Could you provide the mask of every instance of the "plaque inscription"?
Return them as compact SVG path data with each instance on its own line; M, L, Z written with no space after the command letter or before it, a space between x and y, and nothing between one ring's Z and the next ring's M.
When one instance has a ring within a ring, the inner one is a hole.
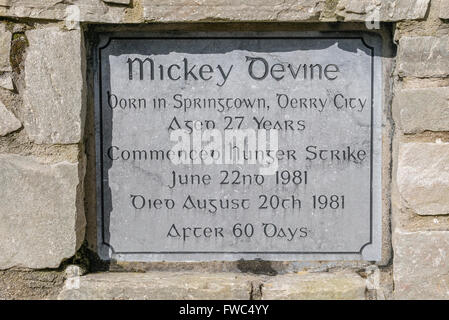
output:
M137 37L103 35L96 51L96 112L98 235L99 253L102 258L129 261L188 261L249 259L292 260L381 259L381 118L382 112L380 39L366 34L307 35L233 34L209 34L181 36L154 35Z

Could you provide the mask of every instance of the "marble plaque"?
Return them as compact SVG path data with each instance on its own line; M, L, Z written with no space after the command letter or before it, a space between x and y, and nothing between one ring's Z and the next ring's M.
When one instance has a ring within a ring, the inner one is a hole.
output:
M381 151L382 83L381 38L361 33L318 34L274 34L204 33L200 34L102 34L96 49L95 75L98 224L98 250L101 258L125 261L196 261L254 259L277 260L379 260L381 253Z

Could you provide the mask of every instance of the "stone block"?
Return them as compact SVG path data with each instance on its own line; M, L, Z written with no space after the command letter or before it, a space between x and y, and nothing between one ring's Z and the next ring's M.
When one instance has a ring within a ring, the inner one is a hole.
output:
M11 74L8 72L4 72L6 73L0 74L0 87L10 90L14 90L14 85L13 83Z
M204 1L180 0L167 2L158 0L143 0L144 8L144 19L147 21L159 21L163 22L196 21L318 21L326 1L322 0L304 0L300 1L290 0L283 1L279 0L251 0L242 2L238 0L220 0Z
M79 169L77 163L61 162L54 164L46 164L39 162L35 157L4 154L0 156L0 199L0 257L0 269L5 269L13 267L36 268L57 268L62 261L74 255L84 239L85 220L80 187Z
M389 22L405 20L423 19L425 16L429 6L430 0L350 0L342 0L338 2L336 13L339 16L343 17L345 21L382 21Z
M407 232L396 230L393 236L394 258L393 264L394 286L394 295L395 299L449 299L449 231L429 231Z
M230 0L177 0L173 1L153 0L141 0L133 6L138 7L143 4L144 11L143 15L146 21L174 22L187 21L305 21L310 22L343 20L348 21L371 21L373 16L378 21L398 21L424 18L431 0L343 0L337 1L315 0L250 0L246 1ZM131 0L75 0L68 2L57 0L0 0L0 16L58 20L64 20L68 18L74 18L74 13L78 13L78 20L86 22L118 23L122 22L141 22L141 16L134 16L129 20L127 9Z
M124 19L126 6L110 6L101 0L75 0L71 1L51 0L3 0L3 4L0 0L0 16L26 18L57 20L71 20L87 22L119 23ZM122 2L125 0L113 0Z
M449 143L429 143L414 142L401 144L399 149L397 175L396 179L398 189L405 206L413 210L420 215L444 215L449 214Z
M61 300L77 300L81 299L96 300L114 299L125 300L159 300L164 299L168 300L217 299L250 299L252 277L243 274L223 273L213 273L209 274L188 272L151 272L149 273L105 273L89 274L85 276L72 278L67 279L64 288L57 298Z
M449 19L449 0L440 0L439 17L439 18L444 19Z
M365 300L366 281L356 273L313 273L301 272L296 274L289 274L276 276L265 282L262 288L262 299L267 300L275 300L279 299L286 300L314 300L318 299L333 300Z
M399 121L400 127L405 133L417 133L425 131L449 131L449 87L440 87L438 88L406 89L398 91L394 97L393 110L395 117Z
M0 100L0 136L4 136L10 133L19 129L22 125L20 121L15 117L13 113L6 109L6 108Z
M399 41L399 48L397 58L397 72L400 76L407 77L444 77L449 75L449 35L438 37L430 36L402 37Z
M25 82L26 86L23 97L25 106L24 119L24 127L31 140L39 144L68 144L80 142L82 135L84 112L84 83L83 48L81 30L62 31L57 28L53 28L37 29L26 32L29 43L25 63Z
M9 71L11 71L10 58L11 36L11 32L7 31L4 24L0 24L0 72Z

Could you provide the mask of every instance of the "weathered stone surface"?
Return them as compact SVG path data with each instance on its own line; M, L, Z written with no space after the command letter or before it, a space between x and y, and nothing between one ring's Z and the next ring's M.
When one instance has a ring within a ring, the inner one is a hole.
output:
M29 300L56 299L64 284L64 278L62 273L57 271L43 270L7 270L3 271L0 271L0 300L19 300L24 299Z
M10 90L13 90L14 88L14 87L11 75L9 72L5 72L5 73L0 74L0 87Z
M439 17L442 19L449 19L449 0L439 0L441 1L440 4Z
M449 36L436 37L430 36L408 37L402 37L399 42L399 46L397 62L397 71L400 76L429 77L440 77L449 75Z
M394 259L393 265L394 285L394 297L397 299L449 299L449 231L431 231L407 232L396 230L393 235Z
M440 215L449 214L449 143L417 143L405 143L400 146L399 150L397 176L397 186L405 206L413 210L420 215Z
M144 15L146 20L165 21L217 20L266 21L334 21L343 19L347 21L396 21L418 19L424 18L431 0L389 0L385 1L375 0L349 0L331 1L313 0L293 1L289 0L285 1L272 1L254 0L242 2L237 0L229 1L222 0L204 1L178 0L167 3L159 0L144 0Z
M24 127L30 138L37 143L49 144L53 143L64 144L77 143L81 140L82 129L84 98L84 82L82 38L80 30L62 31L56 28L48 28L46 29L37 29L26 32L29 43L25 63L25 82L26 86L24 94L25 113L24 118Z
M6 108L2 102L0 102L0 136L4 136L11 132L12 132L18 129L22 126L21 122L8 110Z
M210 299L250 299L252 277L240 274L224 273L201 274L203 273L184 273L152 272L150 273L106 273L90 274L80 277L70 278L66 281L65 286L57 298L62 300L81 299L97 300L110 299L136 299L140 300L145 299L158 300L162 299L173 300Z
M247 1L229 0L201 0L197 1L187 0L166 1L158 0L141 0L132 6L138 9L143 4L145 20L166 22L173 21L215 21L220 20L241 21L334 21L341 19L348 21L364 21L371 20L374 14L376 21L397 21L409 19L421 19L425 16L430 0L343 0L337 1L315 0L251 0ZM131 5L131 0L76 0L69 2L65 2L58 0L0 0L0 16L58 20L73 19L76 12L78 21L111 23L128 22L141 22L142 13L129 15L126 9Z
M336 14L343 17L345 21L365 21L369 20L378 21L396 21L418 19L424 18L429 6L430 0L351 0L342 0L338 2Z
M80 192L78 168L78 164L74 163L62 162L55 164L41 164L36 158L7 154L0 156L0 201L0 251L0 269L5 269L13 267L40 268L53 268L58 267L62 260L73 256L83 241L84 235L85 219L81 201L78 196Z
M131 1L132 0L103 0L103 2L107 3L118 4L122 4L129 5Z
M272 278L263 284L262 293L262 299L266 300L281 299L286 300L323 299L331 299L360 300L365 299L366 281L355 273L305 273L290 274L277 276Z
M449 87L440 87L438 88L408 89L398 91L394 97L393 110L395 116L399 121L401 129L406 133L415 133L422 132L427 130L432 131L449 131Z
M322 0L301 0L303 1L289 0L284 1L280 0L251 0L242 2L238 0L205 0L197 1L185 0L169 1L171 2L156 0L143 0L144 8L144 17L146 21L160 21L164 22L177 21L218 21L222 20L229 21L318 21L320 15L324 7L326 1Z
M58 0L3 0L0 4L0 16L25 17L47 19L64 19L66 13L66 9L67 5Z
M11 71L10 60L11 35L11 32L7 31L4 24L0 24L0 71Z
M122 22L125 16L125 6L109 6L101 0L75 0L68 2L57 0L3 0L3 2L0 0L0 16L30 18L56 20L73 20L87 22L93 22L116 23Z

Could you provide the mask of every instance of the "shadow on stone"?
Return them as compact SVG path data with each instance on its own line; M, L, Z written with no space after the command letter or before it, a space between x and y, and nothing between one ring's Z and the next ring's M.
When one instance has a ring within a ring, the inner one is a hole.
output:
M268 275L277 275L278 272L272 267L272 262L270 261L258 260L260 259L254 260L249 260L247 261L242 259L237 262L237 267L241 272L246 273L250 273Z

